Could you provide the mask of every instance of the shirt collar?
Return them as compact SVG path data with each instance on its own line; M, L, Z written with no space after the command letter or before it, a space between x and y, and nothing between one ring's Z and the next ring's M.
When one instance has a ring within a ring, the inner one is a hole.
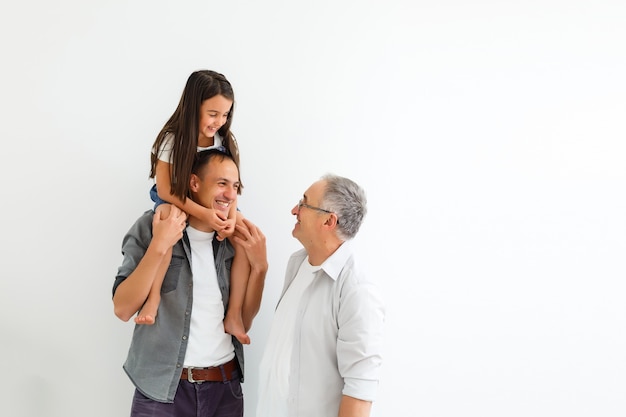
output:
M336 280L341 272L348 259L352 254L352 246L351 241L344 241L337 249L335 252L322 263L321 268L324 272L334 280Z

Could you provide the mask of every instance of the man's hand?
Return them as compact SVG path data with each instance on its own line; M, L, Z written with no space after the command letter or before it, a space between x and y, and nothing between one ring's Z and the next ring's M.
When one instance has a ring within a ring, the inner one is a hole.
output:
M153 216L152 228L153 230L153 244L157 245L159 251L166 251L182 238L183 232L186 227L186 223L187 217L186 213L179 209L178 207L171 205L168 215L163 219L158 215Z
M268 267L266 248L266 238L259 228L247 219L243 218L241 222L237 222L235 226L235 232L232 238L237 245L239 247L244 250L252 269L259 271L266 271Z

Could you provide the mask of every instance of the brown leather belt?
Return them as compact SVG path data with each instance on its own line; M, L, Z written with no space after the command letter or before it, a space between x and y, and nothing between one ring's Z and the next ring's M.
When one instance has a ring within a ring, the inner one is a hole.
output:
M226 382L235 379L236 375L233 375L237 369L236 359L234 358L225 364L214 367L202 368L188 367L190 368L183 368L181 379L199 383L207 381L220 382Z

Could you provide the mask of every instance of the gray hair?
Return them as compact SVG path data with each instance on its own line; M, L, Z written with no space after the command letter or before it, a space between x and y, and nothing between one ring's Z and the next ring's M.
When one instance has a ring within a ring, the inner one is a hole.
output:
M350 179L331 174L326 174L321 179L326 182L326 187L322 198L321 205L337 215L338 221L337 235L341 240L345 241L355 237L367 212L367 202L365 192L360 186Z

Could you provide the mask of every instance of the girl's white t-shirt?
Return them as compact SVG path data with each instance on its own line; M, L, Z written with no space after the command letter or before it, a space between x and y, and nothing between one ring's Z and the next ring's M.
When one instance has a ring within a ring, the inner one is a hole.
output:
M168 133L165 138L159 150L158 159L167 163L172 164L171 158L174 136L172 133ZM215 149L221 147L223 142L221 137L217 132L214 136L214 144L208 147L197 147L197 152L210 149Z

